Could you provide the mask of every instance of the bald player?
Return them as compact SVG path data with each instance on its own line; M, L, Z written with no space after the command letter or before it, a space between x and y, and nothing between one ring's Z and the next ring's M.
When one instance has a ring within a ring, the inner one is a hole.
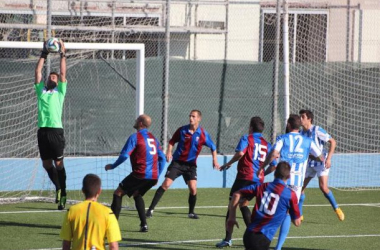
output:
M143 114L136 119L134 127L137 131L129 137L118 158L113 164L108 164L104 167L106 171L114 169L130 157L132 167L132 171L119 185L114 193L111 208L118 219L121 210L122 198L124 195L133 196L140 220L140 232L148 232L148 228L145 213L145 206L143 198L144 194L156 184L161 173L164 168L166 160L166 156L162 151L158 141L148 130L151 124L151 118L147 115Z

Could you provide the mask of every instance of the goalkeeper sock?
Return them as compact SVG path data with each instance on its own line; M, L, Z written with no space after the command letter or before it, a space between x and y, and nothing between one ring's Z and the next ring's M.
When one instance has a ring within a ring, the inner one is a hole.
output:
M251 221L251 213L248 207L249 206L244 206L240 208L242 215L246 226L247 228L250 223Z
M111 206L111 208L117 219L119 218L120 210L121 212L122 197L115 194L113 196L113 200Z
M52 168L46 169L46 170L50 179L53 183L55 185L56 189L57 190L61 189L60 182L59 184L57 169L54 167L50 167Z
M155 207L158 203L165 191L161 186L157 189L157 190L155 194L151 204L149 208L149 210L154 210Z
M194 210L196 202L197 197L195 193L195 195L189 194L188 202L189 204L189 214L195 213L194 212Z
M61 188L61 194L62 196L66 196L66 172L64 166L61 170L57 170L58 178L59 183Z
M134 198L136 209L137 209L141 224L140 225L142 226L147 225L145 213L145 204L143 199L141 195L137 195L139 196L135 196Z
M281 250L282 247L285 242L287 236L289 232L291 223L291 219L289 214L287 214L287 215L282 223L280 230L277 244L275 248L277 250Z
M300 214L302 217L303 213L303 210L302 212L303 205L305 198L305 194L303 193L302 192L299 200L299 205L298 203L299 207Z
M338 208L338 205L333 194L331 190L330 190L328 194L324 194L326 198L327 198L334 210Z

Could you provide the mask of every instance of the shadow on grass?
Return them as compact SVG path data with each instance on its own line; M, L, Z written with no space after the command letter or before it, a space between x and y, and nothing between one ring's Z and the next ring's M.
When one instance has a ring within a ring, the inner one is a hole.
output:
M136 249L176 249L181 250L181 249L185 250L190 249L216 249L215 246L206 243L198 242L189 242L183 241L185 242L178 241L170 242L164 241L166 242L138 239L127 239L123 238L123 241L129 241L132 243L121 243L120 242L119 247L124 247ZM242 250L243 246L241 246Z
M173 216L171 215L178 217L178 218L182 217L188 219L188 213L169 212L160 211L158 209L157 213L156 211L154 211L153 217L160 217ZM225 215L218 215L207 213L198 213L196 212L200 219L203 217L216 217L225 218Z
M0 227L5 226L12 226L21 227L38 228L42 228L57 229L61 229L61 226L55 225L43 225L27 223L21 223L8 221L0 221Z

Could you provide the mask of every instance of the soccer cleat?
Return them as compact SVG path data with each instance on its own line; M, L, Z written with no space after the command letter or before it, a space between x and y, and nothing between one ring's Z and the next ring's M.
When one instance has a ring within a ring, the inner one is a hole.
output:
M302 214L300 218L301 220L302 223L304 219L304 216Z
M220 248L227 247L231 247L232 245L232 240L226 241L227 240L222 240L222 241L216 244L216 247Z
M142 225L144 226L140 226L140 232L148 232L148 226L146 225Z
M61 198L61 189L60 189L56 190L56 192L55 203L59 203L59 202Z
M58 206L58 210L63 210L65 208L66 200L66 196L61 196L61 198Z
M146 213L146 218L152 218L153 216L153 211L155 210L152 210L148 209Z
M188 216L188 218L195 219L199 219L198 215L194 213L189 213Z
M340 208L336 208L338 209L335 209L335 213L336 213L340 221L343 221L345 217L344 213L343 212Z

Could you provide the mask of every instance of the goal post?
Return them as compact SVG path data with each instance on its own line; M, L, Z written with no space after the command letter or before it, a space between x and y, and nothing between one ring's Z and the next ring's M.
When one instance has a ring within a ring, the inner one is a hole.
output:
M66 142L64 154L65 158L64 163L66 168L68 197L69 201L79 201L83 199L81 191L83 177L89 173L94 173L102 177L102 190L114 190L122 179L130 173L131 169L129 160L114 170L106 172L104 166L115 161L127 138L134 130L132 126L137 116L144 112L145 44L89 43L65 43L67 59L67 74L68 84L63 111L63 124ZM34 70L44 42L2 42L0 44L0 63L0 129L0 199L0 203L19 202L33 200L41 200L54 201L54 187L42 166L37 145L37 101L34 89ZM53 70L59 69L60 61L58 53L49 53ZM108 204L112 199L112 194L105 193L99 200Z

